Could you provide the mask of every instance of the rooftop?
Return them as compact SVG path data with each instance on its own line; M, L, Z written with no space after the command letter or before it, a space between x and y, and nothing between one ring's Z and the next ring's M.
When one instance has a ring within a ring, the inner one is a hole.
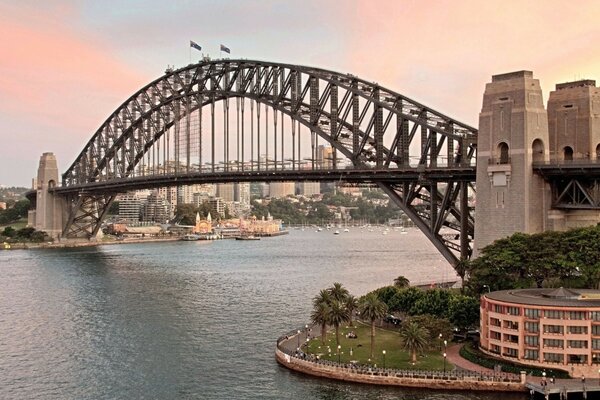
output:
M580 289L550 288L552 289L515 289L492 292L484 295L486 298L503 302L530 305L568 307L600 307L600 290Z

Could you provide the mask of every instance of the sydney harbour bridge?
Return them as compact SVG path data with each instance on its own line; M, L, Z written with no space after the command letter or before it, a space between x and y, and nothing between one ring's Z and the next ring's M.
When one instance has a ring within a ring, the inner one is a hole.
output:
M62 175L62 184L49 187L50 192L64 199L66 207L61 237L95 237L109 206L118 194L137 189L205 183L265 181L331 181L378 186L407 214L449 262L454 265L460 259L470 257L474 229L473 210L469 206L468 197L474 190L477 130L396 92L355 76L316 68L259 61L225 60L208 60L176 70L168 69L164 75L135 93L113 112L86 144L71 166ZM320 143L331 147L331 154L324 158L316 155Z

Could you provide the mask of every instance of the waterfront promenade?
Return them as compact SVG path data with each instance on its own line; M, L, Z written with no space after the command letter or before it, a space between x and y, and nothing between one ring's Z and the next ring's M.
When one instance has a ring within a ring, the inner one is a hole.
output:
M458 355L458 346L453 346L452 355L449 361L459 367L451 371L444 372L440 371L402 370L387 368L379 368L321 360L303 351L299 346L306 342L307 336L306 330L299 330L280 337L277 342L276 358L279 363L289 369L310 375L345 381L382 385L409 387L426 387L434 389L468 390L479 391L497 391L526 392L525 381L526 377L524 373L519 376L505 373L495 373L491 370L472 364Z
M528 376L495 371L476 364L460 356L461 343L448 347L447 352L448 362L455 366L454 370L445 373L438 371L404 370L377 368L320 360L298 348L298 345L306 344L307 336L306 330L293 331L277 340L276 358L279 363L289 369L306 374L338 380L380 385L411 387L424 387L447 390L505 391L516 392L527 392L541 396L546 399L567 399L571 396L586 398L600 395L600 376L595 379L555 379L550 377Z

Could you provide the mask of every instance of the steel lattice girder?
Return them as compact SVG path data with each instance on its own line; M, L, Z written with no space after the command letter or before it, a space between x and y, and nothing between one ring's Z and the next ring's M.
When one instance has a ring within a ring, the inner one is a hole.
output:
M390 90L352 76L308 67L248 61L221 60L194 65L169 73L148 85L130 98L103 124L63 176L63 184L70 185L102 179L127 176L148 149L181 115L175 112L178 101L183 101L188 109L192 111L215 100L237 97L253 98L293 117L328 141L334 147L358 163L365 163L372 159L382 166L384 160L387 168L399 162L391 150L383 147L381 137L384 125L382 110L387 112L385 125L389 124L392 115L397 115L404 121L411 121L414 125L410 137L411 141L417 125L432 136L438 133L444 137L462 143L464 147L473 147L476 142L476 130ZM333 86L344 89L356 100L360 98L365 102L361 105L356 101L346 101L333 114L324 108L325 103L330 100ZM359 145L346 146L337 139L344 131L358 134ZM144 121L151 121L154 133L151 138L141 129ZM284 82L278 94L272 94L274 80L278 78ZM425 144L434 155L441 146L438 142L434 149L431 137ZM292 84L293 80L306 83L299 94ZM359 117L357 122L354 114L348 122L349 110L358 111ZM323 81L326 89L319 96L318 81ZM366 129L360 130L360 123L368 120ZM312 100L306 98L312 83ZM337 132L330 132L331 125L337 128ZM373 149L365 150L367 143L372 145ZM332 125L332 117L337 119Z
M475 158L477 130L390 90L348 74L301 66L242 60L216 60L189 66L166 74L140 90L120 106L105 122L88 142L76 160L63 175L63 188L76 188L99 182L111 182L129 178L137 165L154 144L185 116L206 105L232 98L246 98L254 100L291 117L328 142L334 149L334 159L340 153L350 160L355 167L390 171L409 167L409 148L420 126L421 151L419 163L421 167L435 169L437 157L446 142L449 163L468 163ZM472 239L472 218L466 206L466 186L462 184L460 210L451 204L457 202L457 190L449 179L444 194L440 194L437 184L427 184L427 195L415 183L402 185L406 190L399 190L387 183L382 186L438 247L461 251L461 258L470 253L468 238ZM92 206L79 205L79 213L70 218L70 225L83 226L76 229L89 230L82 221L93 220ZM460 227L460 246L445 241L438 231L442 226L453 227L452 217ZM411 207L411 199L428 200L432 201L429 214L420 214ZM384 135L393 135L388 149L384 144ZM395 115L397 128L391 132L388 128ZM455 142L459 154L454 158ZM102 209L107 202L98 200ZM452 257L444 254L447 259L454 263Z

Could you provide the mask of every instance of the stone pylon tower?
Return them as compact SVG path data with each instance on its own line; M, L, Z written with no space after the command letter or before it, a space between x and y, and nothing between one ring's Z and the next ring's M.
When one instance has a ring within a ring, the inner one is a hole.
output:
M66 204L64 198L48 191L59 184L57 160L54 153L43 153L40 160L35 188L37 190L35 211L30 216L30 222L36 230L44 231L53 238L60 238L66 217Z
M531 71L519 71L491 77L493 82L487 84L483 99L483 106L480 114L477 153L475 251L475 257L482 248L498 239L509 236L515 232L534 233L545 230L545 216L551 200L550 193L542 178L533 173L532 162L548 160L548 124L539 81L534 79Z

